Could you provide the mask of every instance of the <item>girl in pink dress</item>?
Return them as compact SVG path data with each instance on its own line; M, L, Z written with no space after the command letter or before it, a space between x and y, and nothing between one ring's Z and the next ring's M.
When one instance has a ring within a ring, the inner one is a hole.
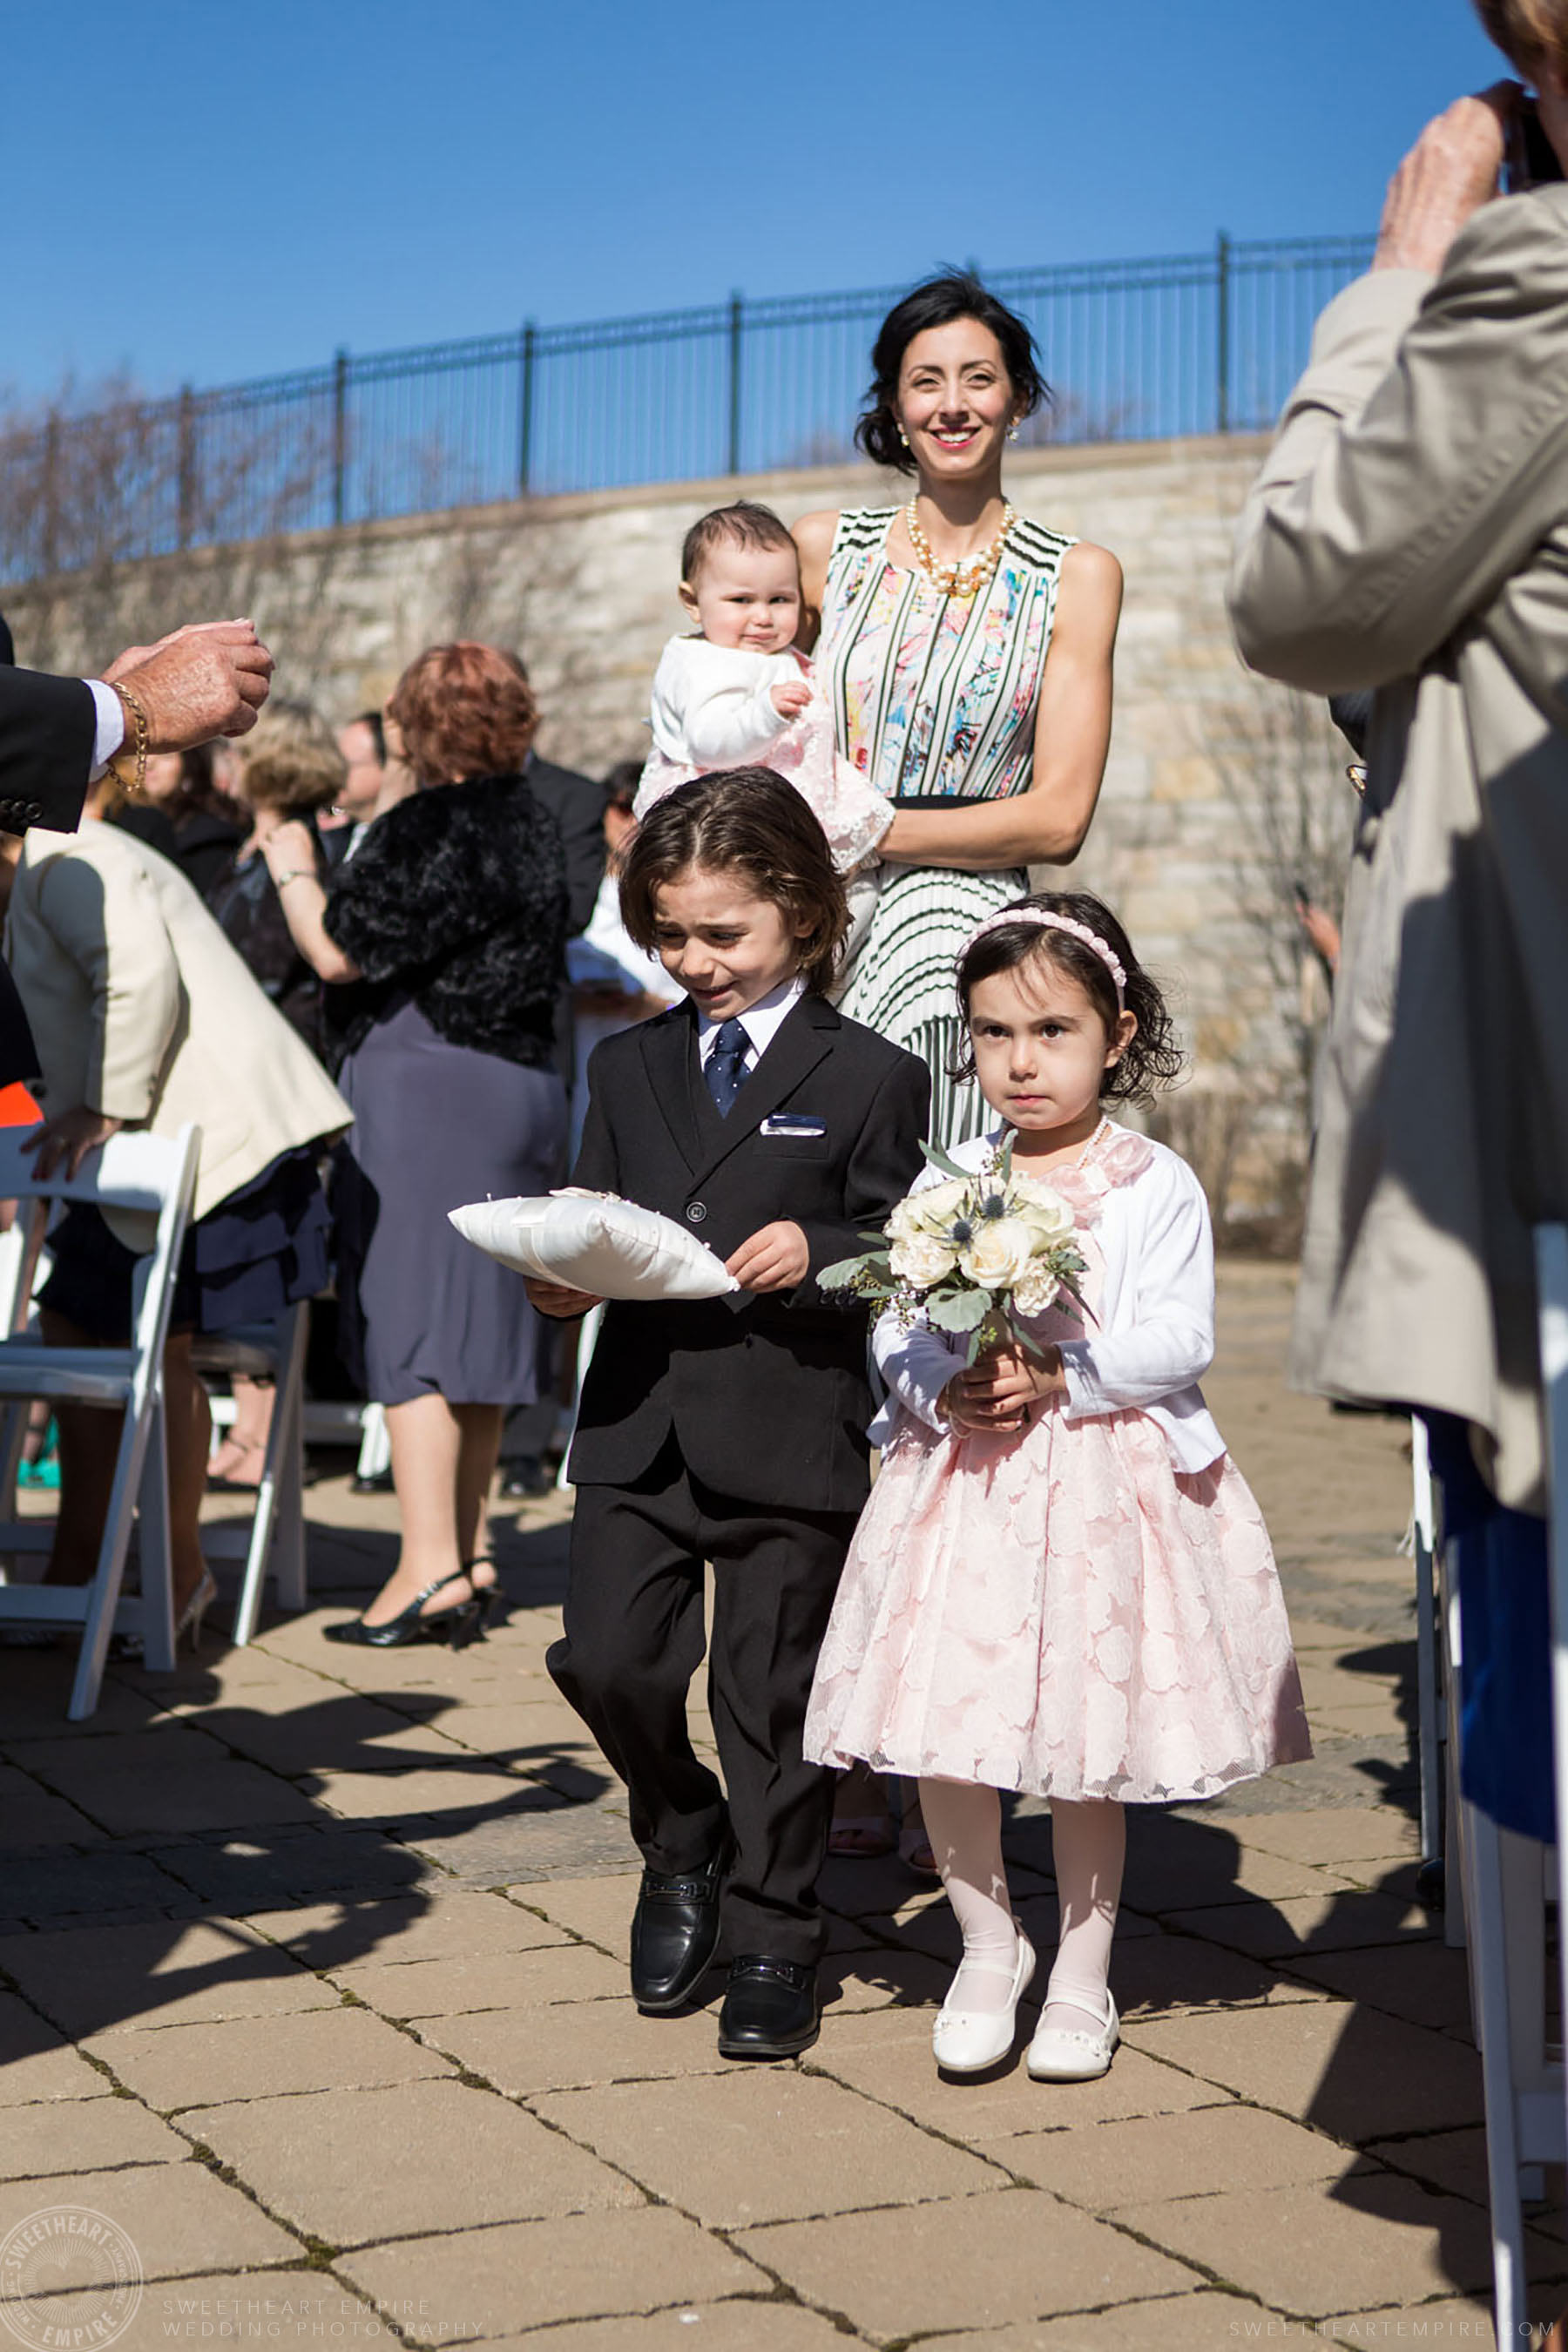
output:
M1043 1358L1017 1347L990 1350L966 1370L962 1339L885 1313L874 1342L890 1400L872 1436L884 1446L881 1473L856 1534L820 1657L805 1729L808 1757L841 1769L856 1761L919 1779L925 1821L963 1937L963 1959L934 2028L933 2053L945 2071L976 2073L1007 2056L1037 1957L1011 1909L1001 1849L1001 1789L1049 1797L1061 1936L1027 2069L1036 2079L1082 2080L1106 2072L1120 2034L1108 1969L1125 1855L1124 1804L1194 1801L1310 1752L1282 1596L1265 1526L1196 1386L1214 1352L1213 1239L1202 1187L1175 1153L1108 1118L1103 1102L1142 1096L1179 1068L1167 1008L1112 914L1088 893L1029 897L982 922L961 954L957 976L973 1071L999 1126L952 1153L964 1169L983 1169L1011 1133L1016 1170L1049 1182L1075 1211L1089 1318L1058 1305L1033 1325Z

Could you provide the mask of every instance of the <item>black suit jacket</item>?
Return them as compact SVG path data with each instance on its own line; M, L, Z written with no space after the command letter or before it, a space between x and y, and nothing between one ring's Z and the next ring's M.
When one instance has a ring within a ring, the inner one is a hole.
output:
M66 833L76 830L81 819L96 732L96 707L86 683L0 666L0 831L20 835L36 824ZM7 969L0 965L0 1086L37 1075L39 1065L25 1013Z
M589 1062L591 1097L574 1182L619 1194L683 1223L723 1259L765 1223L789 1218L806 1233L811 1270L795 1291L689 1303L612 1302L584 1385L570 1474L579 1485L629 1485L650 1465L673 1429L688 1470L707 1487L739 1503L826 1512L856 1512L868 1493L867 1429L871 1414L864 1311L816 1288L817 1272L862 1247L861 1231L879 1226L918 1174L930 1103L930 1073L917 1059L809 994L798 1001L722 1119L709 1097L698 1057L696 1015L689 1003L603 1042ZM822 1134L762 1134L763 1120L784 1111L821 1125Z
M584 775L531 756L524 769L525 779L539 803L556 819L565 852L565 874L568 901L568 938L579 937L591 920L605 864L606 847L604 830L605 788ZM575 1076L574 1016L573 991L568 982L562 986L555 1009L556 1064L570 1095Z
M35 824L65 833L76 830L81 816L95 739L96 713L93 697L84 681L0 667L0 831L21 835Z
M604 788L587 777L531 756L524 768L525 780L540 803L553 816L561 833L565 854L569 937L584 932L591 919L605 864L604 821L605 800Z

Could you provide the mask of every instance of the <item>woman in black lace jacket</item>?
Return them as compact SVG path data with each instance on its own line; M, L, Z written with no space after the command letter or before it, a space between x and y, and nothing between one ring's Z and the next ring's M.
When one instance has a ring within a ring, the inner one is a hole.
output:
M361 1336L365 1393L385 1404L403 1533L398 1567L362 1617L326 1629L331 1639L385 1645L474 1629L496 1574L486 1554L485 1512L505 1411L535 1400L534 1319L520 1278L456 1236L446 1213L467 1201L542 1192L559 1179L565 1142L565 1097L553 1056L553 1012L564 969L567 903L561 834L520 774L537 720L532 695L517 662L488 646L466 642L430 648L406 670L388 708L422 789L384 814L323 887L296 827L275 830L264 850L296 943L325 982L327 1056L356 1115L338 1194L341 1294L348 1332Z

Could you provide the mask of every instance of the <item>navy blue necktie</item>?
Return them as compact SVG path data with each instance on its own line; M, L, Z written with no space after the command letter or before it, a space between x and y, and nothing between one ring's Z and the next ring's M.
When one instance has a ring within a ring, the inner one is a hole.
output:
M749 1040L741 1020L732 1017L721 1024L712 1048L704 1065L705 1082L721 1116L727 1116L748 1075L744 1066Z

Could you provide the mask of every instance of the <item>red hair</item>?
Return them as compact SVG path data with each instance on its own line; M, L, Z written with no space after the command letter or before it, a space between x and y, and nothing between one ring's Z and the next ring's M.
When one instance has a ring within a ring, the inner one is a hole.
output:
M385 709L401 731L406 758L422 783L443 783L520 772L538 725L538 707L521 661L515 656L473 640L430 646L405 670Z

